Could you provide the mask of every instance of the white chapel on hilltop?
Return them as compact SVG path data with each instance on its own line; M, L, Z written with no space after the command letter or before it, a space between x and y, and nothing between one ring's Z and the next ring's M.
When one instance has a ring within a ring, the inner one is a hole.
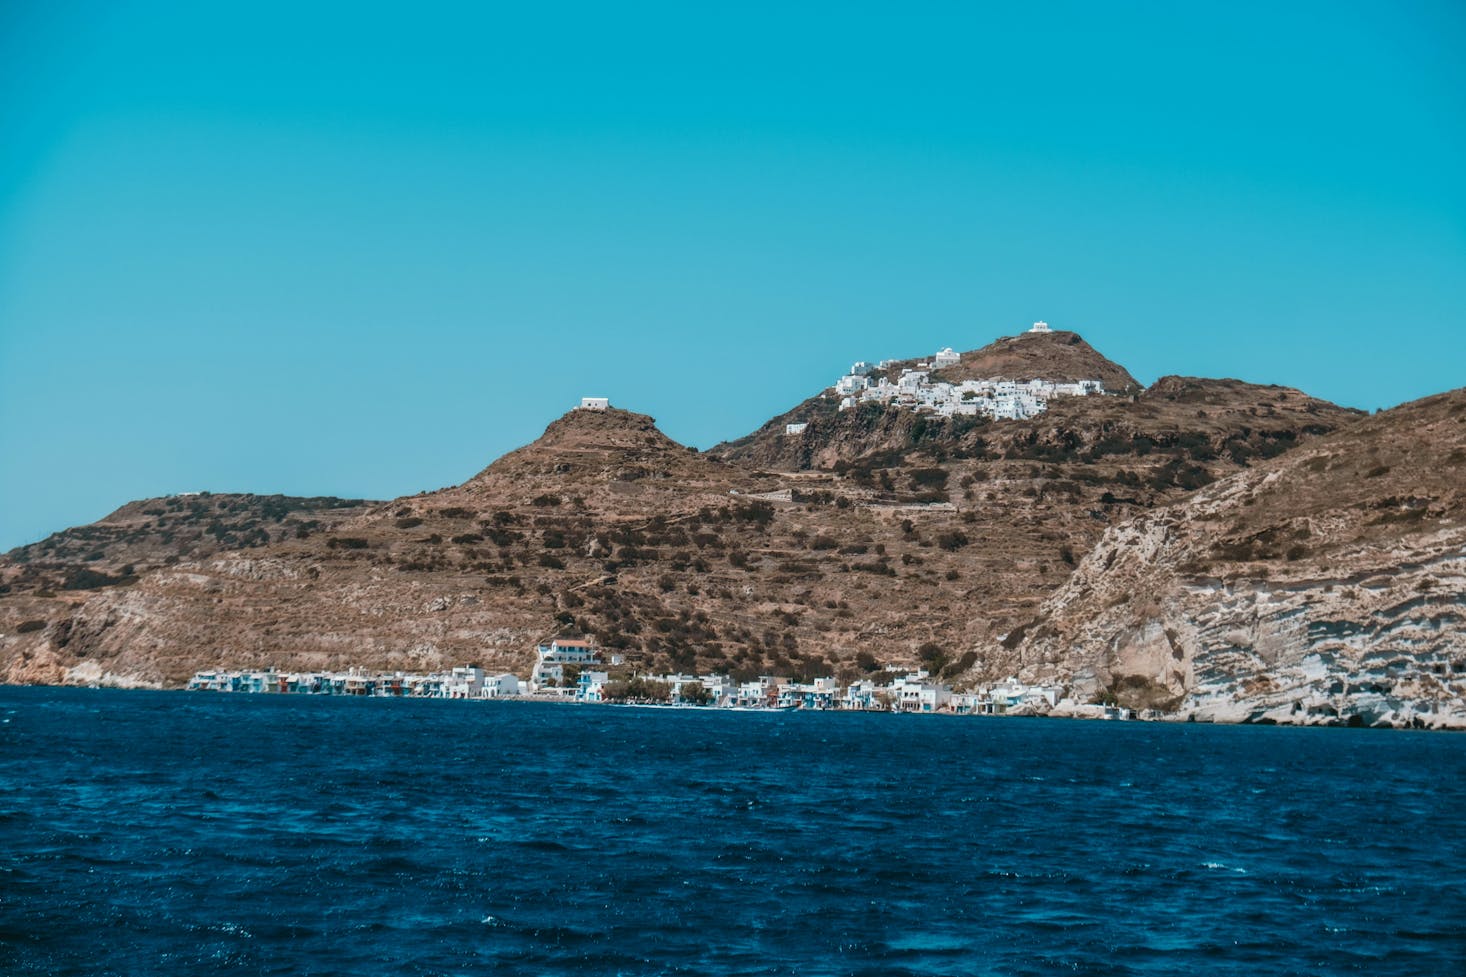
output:
M1048 333L1052 331L1048 324L1043 321L1036 321L1028 332L1033 333Z

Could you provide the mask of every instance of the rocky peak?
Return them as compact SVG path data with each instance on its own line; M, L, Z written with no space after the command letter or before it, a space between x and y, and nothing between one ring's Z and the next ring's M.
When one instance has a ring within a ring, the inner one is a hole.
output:
M958 363L933 372L935 377L953 382L971 379L999 378L1017 380L1045 379L1069 382L1092 379L1101 380L1109 393L1137 392L1141 386L1125 368L1106 358L1075 332L1059 330L1047 332L1026 332L1012 337L1003 337L980 349L963 353Z
M670 467L696 456L695 449L681 445L664 435L650 416L616 408L598 410L577 408L554 420L537 440L498 459L467 483L471 485L498 478L543 475L602 475L618 477L629 469L649 470Z

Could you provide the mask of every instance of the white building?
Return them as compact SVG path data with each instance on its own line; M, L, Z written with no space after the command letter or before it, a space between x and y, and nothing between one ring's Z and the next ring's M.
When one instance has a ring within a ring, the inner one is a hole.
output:
M529 681L530 690L535 691L560 686L565 677L565 665L581 667L600 663L598 651L587 641L576 639L555 639L548 645L538 645L537 650L537 660Z
M933 368L938 369L948 366L954 365L960 362L960 355L954 351L951 347L946 347L940 351L933 357L932 364Z
M1052 331L1047 323L1043 321L1036 321L1028 332L1031 333L1048 333Z
M610 407L608 398L598 397L582 397L578 409L604 411Z
M512 674L505 673L493 676L485 676L480 693L481 698L494 698L519 695L520 689L520 683L518 678Z
M948 708L952 695L951 686L927 680L931 677L925 670L918 670L895 680L891 687L891 692L897 708L906 712L937 712Z
M579 674L575 696L578 701L591 702L604 702L604 690L609 681L609 675L606 671L586 670Z
M786 424L785 431L785 435L797 435L803 433L808 426L807 422L791 423Z
M484 673L482 669L476 666L462 666L453 668L445 689L448 698L476 698L481 697L483 687Z
M1022 705L1038 706L1045 704L1051 708L1056 705L1062 692L1060 688L1052 686L1030 686L1018 681L1015 677L1010 677L989 691L987 697L995 711L1001 712Z

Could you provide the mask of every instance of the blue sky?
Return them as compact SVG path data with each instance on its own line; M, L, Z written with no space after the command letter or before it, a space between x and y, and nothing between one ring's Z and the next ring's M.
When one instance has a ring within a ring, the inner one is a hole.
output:
M1076 330L1147 383L1168 372L1286 384L1368 410L1466 384L1466 8L1459 3L607 4L8 2L0 6L0 550L97 517L133 498L197 489L388 497L459 482L591 393L654 416L671 437L702 447L742 434L833 380L850 360L974 348L1040 319Z

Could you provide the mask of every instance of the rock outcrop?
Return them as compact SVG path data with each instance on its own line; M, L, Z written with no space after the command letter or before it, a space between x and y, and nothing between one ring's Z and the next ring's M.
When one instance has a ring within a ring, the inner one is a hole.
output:
M1386 411L1203 489L1190 499L1112 527L1026 630L1016 654L1030 677L1071 681L1079 698L1098 697L1177 718L1225 721L1448 727L1466 727L1466 415L1466 391L1459 390Z

